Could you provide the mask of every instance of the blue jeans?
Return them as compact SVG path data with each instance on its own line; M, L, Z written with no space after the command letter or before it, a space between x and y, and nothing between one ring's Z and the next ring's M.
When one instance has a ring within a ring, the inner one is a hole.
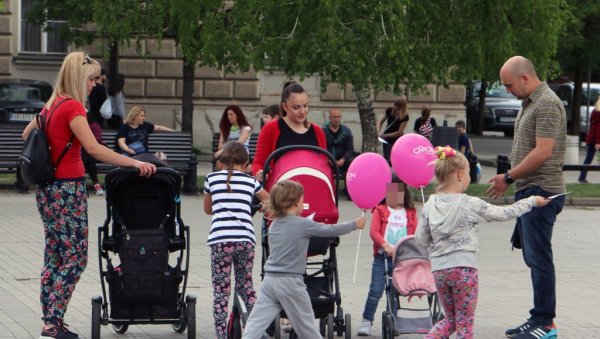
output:
M521 238L524 262L530 268L534 297L534 306L530 311L530 320L539 325L550 325L556 315L556 286L555 271L553 262L552 239L553 227L557 216L562 210L565 199L564 195L554 199L547 205L543 207L534 207L531 212L526 213L517 219L517 228ZM537 186L533 186L520 191L515 194L515 202L533 195L548 196L555 194L546 191Z
M588 143L586 146L586 156L584 160L583 164L590 164L592 161L594 157L596 151L595 147L595 143ZM587 172L588 171L581 171L578 180L581 181L586 180Z
M386 270L386 260L383 254L376 254L373 259L371 281L368 294L363 313L363 319L373 321L378 304L378 303L382 296L385 288ZM391 257L387 257L387 275L393 270ZM393 311L392 313L395 317L398 307L397 302L397 298L393 298ZM390 288L394 289L390 280ZM390 301L388 298L388 305L390 305Z

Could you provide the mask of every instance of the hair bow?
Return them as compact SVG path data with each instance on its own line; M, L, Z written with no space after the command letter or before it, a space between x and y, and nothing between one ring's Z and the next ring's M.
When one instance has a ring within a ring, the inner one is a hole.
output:
M448 157L451 157L456 155L456 151L450 146L448 145L444 147L438 146L437 148L436 146L435 152L439 159L444 160Z

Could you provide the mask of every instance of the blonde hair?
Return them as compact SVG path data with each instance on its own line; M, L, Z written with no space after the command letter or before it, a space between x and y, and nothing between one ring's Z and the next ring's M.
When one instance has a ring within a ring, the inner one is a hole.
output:
M59 71L52 95L46 104L48 109L51 107L56 99L61 96L70 97L84 105L87 98L87 81L88 81L100 75L101 68L98 62L82 52L72 52L67 55L64 60Z
M437 158L435 161L435 169L434 171L437 183L436 191L440 191L446 186L450 176L458 171L463 170L464 166L469 163L466 158L462 153L455 150L448 146L444 147L437 147L435 151Z
M600 112L600 97L599 97L596 102L595 105L594 109L599 112Z
M142 107L138 106L135 106L131 108L127 115L126 119L126 123L130 124L134 122L132 121L141 114L146 112L145 111Z
M276 183L272 188L269 197L269 207L271 214L274 218L280 217L285 215L287 210L298 202L304 193L303 186L299 183L288 180L283 180Z
M231 194L230 180L233 173L233 167L236 165L246 165L249 158L248 153L244 145L236 141L232 141L225 144L219 159L221 166L228 171L227 182L227 192Z

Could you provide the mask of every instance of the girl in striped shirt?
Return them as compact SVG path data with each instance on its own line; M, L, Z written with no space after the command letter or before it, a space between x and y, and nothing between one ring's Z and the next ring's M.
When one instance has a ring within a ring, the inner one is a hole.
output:
M212 214L212 221L207 243L211 249L213 296L213 312L215 328L218 339L223 339L227 337L228 304L230 291L230 276L232 263L234 267L237 294L241 296L248 310L252 309L257 296L253 287L252 276L253 262L255 254L255 238L251 212L251 204L253 196L264 202L268 201L268 194L255 178L245 173L248 162L248 154L245 148L241 143L233 141L228 143L224 146L219 159L221 170L210 173L206 176L204 187L204 209L207 214Z

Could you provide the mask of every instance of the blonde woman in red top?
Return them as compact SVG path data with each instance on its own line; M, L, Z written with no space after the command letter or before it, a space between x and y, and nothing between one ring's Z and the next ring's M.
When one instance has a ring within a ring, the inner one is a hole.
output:
M36 190L36 203L44 225L45 239L44 263L41 275L41 293L40 298L44 323L40 338L45 339L50 338L73 339L79 337L65 326L64 317L69 302L76 285L87 264L88 234L87 197L85 182L85 172L81 156L81 147L97 160L119 166L137 168L142 176L152 175L156 170L154 165L122 156L110 150L97 142L89 126L84 105L86 99L95 85L95 79L100 77L100 66L98 62L81 52L73 52L66 56L60 69L53 93L44 108L42 115L51 114L52 118L45 127L54 163L73 135L72 147L67 151L55 171L55 179L47 184L39 185ZM39 126L34 118L23 131L23 139L27 138L32 129Z

